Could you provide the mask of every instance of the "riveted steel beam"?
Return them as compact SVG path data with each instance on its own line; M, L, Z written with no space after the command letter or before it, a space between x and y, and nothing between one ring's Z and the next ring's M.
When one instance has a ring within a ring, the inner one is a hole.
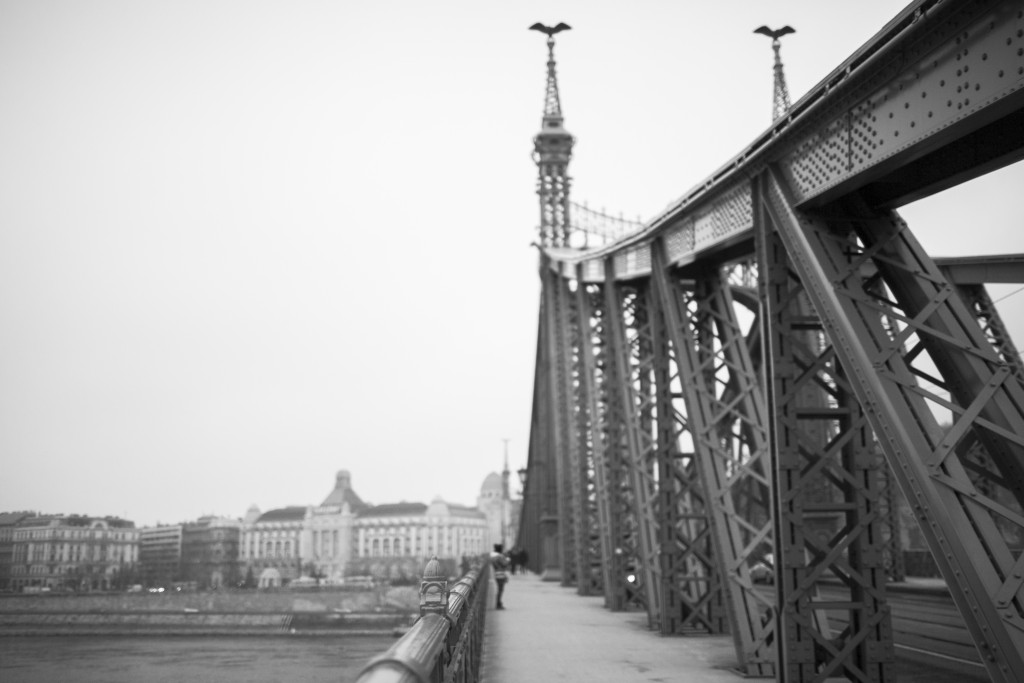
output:
M936 258L935 262L950 282L959 285L980 285L1001 283L1024 284L1024 254L1006 254L947 258Z
M681 266L718 253L751 236L751 201L748 180L770 164L776 164L793 190L795 204L821 206L860 191L876 205L898 206L1024 158L1024 38L1024 11L1017 0L975 0L971 2L920 0L911 4L793 106L789 114L633 234L595 250L565 250L553 255L557 266L571 268L582 262L588 281L599 281L603 263L614 258L618 277L627 279L647 274L650 262L649 246L657 236L665 236L669 263Z
M1024 515L1021 511L1024 457L1024 385L991 344L955 290L895 213L878 213L858 204L835 207L827 219L794 210L792 197L780 175L773 170L764 177L764 200L793 264L823 322L849 382L865 410L993 681L1024 680L1024 557L1012 543L1024 530ZM884 295L877 295L876 277L884 284ZM897 321L896 326L882 324L885 318ZM877 275L863 265L872 263ZM985 458L972 458L980 449Z

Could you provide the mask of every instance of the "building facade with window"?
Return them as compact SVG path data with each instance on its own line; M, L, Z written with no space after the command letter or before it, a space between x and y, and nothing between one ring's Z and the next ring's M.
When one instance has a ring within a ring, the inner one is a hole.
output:
M428 505L420 503L396 503L374 506L367 504L353 491L350 472L342 470L337 473L334 488L319 506L280 508L263 513L253 505L243 520L240 537L240 574L260 587L279 587L301 577L308 577L332 583L342 583L347 576L364 575L393 580L419 576L427 560L435 554L451 568L461 562L462 558L483 553L490 548L486 515L475 508L446 503L439 499Z
M351 487L351 475L347 470L337 472L334 488L319 506L310 509L307 521L308 534L305 538L304 556L308 558L306 575L339 583L344 577L349 563L353 557L355 537L354 530L357 515L368 507Z
M349 574L364 574L394 581L410 581L419 576L425 564L435 554L452 573L468 558L482 554L488 549L489 535L487 516L478 509L448 503L438 498L429 505L406 502L369 507L359 514L356 521L356 553L349 569Z
M139 548L140 582L147 587L169 587L174 583L182 580L181 562L182 556L182 539L183 525L160 525L152 527L145 527L139 530Z
M27 518L36 515L31 512L2 512L0 516L0 591L7 591L12 589L11 582L11 577L13 558L13 546L14 530L18 523Z
M302 576L340 582L345 575L347 564L353 557L355 520L357 514L367 506L351 487L351 474L346 469L337 472L333 489L319 506L297 506L275 509L262 514L256 505L251 507L243 521L240 533L240 571L244 579L250 578L259 587L280 587Z
M239 563L239 546L242 521L237 519L209 516L204 516L193 522L183 525L181 544L181 575L183 581L194 585L198 590L215 589L238 586L241 579Z
M240 563L246 568L242 571L245 578L253 577L259 588L273 588L282 586L301 576L301 542L309 507L292 506L270 510L262 514L257 506L251 506L243 520L241 532Z
M78 515L42 515L25 518L16 524L12 534L11 588L16 591L40 589L86 591L103 591L123 588L136 579L139 545L139 532L133 522L114 517L101 518Z

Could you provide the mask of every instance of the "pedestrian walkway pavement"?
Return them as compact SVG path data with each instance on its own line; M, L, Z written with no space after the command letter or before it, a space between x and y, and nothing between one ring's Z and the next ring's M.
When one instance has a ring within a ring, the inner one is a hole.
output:
M741 683L732 638L727 635L662 636L648 628L646 614L637 612L613 612L604 608L602 597L578 596L574 588L560 586L558 582L543 582L534 574L511 575L503 596L504 610L496 610L494 603L495 585L491 582L485 628L481 676L482 683L500 683L573 681L629 683L655 681L662 683Z

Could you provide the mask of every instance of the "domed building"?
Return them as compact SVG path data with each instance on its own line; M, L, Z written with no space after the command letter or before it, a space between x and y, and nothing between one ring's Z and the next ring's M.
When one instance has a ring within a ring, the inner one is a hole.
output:
M488 549L494 544L501 543L508 550L515 541L518 524L518 501L512 501L509 492L509 471L507 465L502 473L493 472L487 475L483 481L477 501L477 507L487 518L489 534L488 541Z
M279 587L303 576L325 579L330 583L341 583L347 575L371 575L379 579L401 580L418 578L426 562L435 554L452 570L465 557L482 554L490 549L491 538L487 516L478 509L449 503L437 498L430 504L401 502L372 506L364 502L352 488L350 472L342 470L337 473L334 488L319 506L292 506L261 513L258 507L252 506L243 520L240 547L241 575L248 576L260 587Z

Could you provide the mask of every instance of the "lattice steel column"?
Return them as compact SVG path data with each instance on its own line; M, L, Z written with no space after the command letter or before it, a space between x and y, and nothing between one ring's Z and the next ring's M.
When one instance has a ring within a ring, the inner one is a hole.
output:
M767 178L766 197L793 262L823 318L882 445L993 680L1014 681L1024 677L1024 556L1009 543L1009 531L1019 538L1024 526L1021 506L1024 454L1024 387L990 343L955 291L899 218L891 212L875 214L863 206L837 207L844 215L823 220L795 211L787 188L774 171ZM886 297L872 296L871 276L884 281ZM973 449L961 445L981 443L988 462L972 460ZM882 315L899 321L893 332L881 323ZM984 489L973 483L979 476L988 484ZM863 266L873 264L876 274Z
M652 283L648 298L653 346L653 388L655 393L657 485L655 514L658 535L661 576L660 598L662 603L660 625L662 634L701 633L723 633L729 629L724 600L721 574L715 561L714 536L711 529L710 505L700 481L699 468L682 396L683 379L679 370L678 352L673 348L663 297L658 296L658 286Z
M545 336L547 354L545 368L548 385L547 426L549 457L554 483L554 504L550 509L557 519L548 523L557 525L558 570L548 566L542 578L546 580L558 580L564 585L571 585L575 580L575 529L571 496L571 458L575 440L571 380L571 358L567 287L567 283L550 268L546 258L542 258L541 269L545 317Z
M586 343L587 332L577 307L578 301L571 282L555 275L552 283L556 290L556 302L562 332L559 339L562 362L559 380L562 384L563 399L566 403L562 412L568 421L564 426L564 444L561 499L562 503L562 519L567 531L563 536L564 555L562 585L577 585L577 592L587 595L591 583L590 570L589 507L587 501L587 462L590 457L588 397L585 392L583 357L581 346Z
M903 582L906 578L906 570L901 538L900 504L902 499L896 480L880 449L877 449L878 467L879 517L882 551L882 565L890 582Z
M747 341L736 319L727 282L716 268L707 269L696 282L686 283L667 268L663 243L653 244L652 278L659 299L664 302L668 331L677 356L688 417L704 491L709 502L718 572L723 579L730 625L740 666L748 676L772 676L775 668L773 597L756 590L750 574L750 565L772 553L771 510L767 507L771 482L763 401L757 375L747 351Z
M817 314L806 305L804 284L792 267L782 240L774 232L774 214L764 205L761 193L755 193L759 250L766 283L768 374L770 381L769 406L773 416L772 444L777 464L778 507L776 549L779 561L779 608L782 676L795 681L822 681L839 674L855 681L879 683L894 680L891 620L884 593L885 577L879 521L878 462L869 425ZM835 529L810 528L815 515L836 515L840 521ZM839 578L840 588L817 593L815 583L823 578ZM822 481L829 484L824 496L819 495Z
M632 547L633 540L625 522L633 512L629 493L627 459L628 450L625 441L621 402L622 393L619 389L611 337L608 306L609 296L604 284L599 290L599 301L594 301L594 311L602 314L595 318L595 368L598 380L599 425L604 456L603 469L603 483L599 477L598 501L602 516L602 522L606 522L604 533L609 552L604 574L605 606L614 611L626 610L629 606L642 606L642 602L635 600L633 586L627 581L629 561L633 554Z
M542 292L538 309L538 316L535 371L534 378L526 480L524 486L517 544L528 552L528 568L535 573L541 573L545 565L544 550L544 530L542 524L545 509L549 504L546 460L547 452L544 411L546 398L545 364L546 358L544 296Z
M599 285L585 285L581 273L577 273L576 310L578 384L577 391L579 406L578 421L580 457L580 480L583 514L581 518L583 522L579 537L587 540L586 560L589 564L586 571L585 579L577 584L578 592L585 595L606 594L605 587L609 583L612 553L611 545L604 435L601 425L602 414L598 387L600 380L596 357L601 354L602 293Z
M659 623L659 587L656 526L653 514L653 436L640 428L647 420L652 396L644 391L648 386L651 358L651 342L644 291L615 282L613 261L608 261L605 266L606 279L604 284L610 358L614 369L612 373L616 412L609 417L617 423L623 449L619 457L620 479L623 520L623 533L615 552L623 551L627 558L627 581L635 585L627 587L627 592L647 610L649 623L652 627Z
M537 477L541 498L540 534L542 565L540 578L547 581L561 581L564 546L562 539L560 484L562 475L560 427L564 422L558 414L564 405L559 392L557 346L556 337L557 333L554 288L549 285L546 273L548 269L542 258L541 272L542 286L541 319L540 324L541 340L539 352L539 388L535 387L537 415L534 427L536 434L537 466L531 469L529 477Z
M598 513L600 546L602 562L601 571L605 606L614 611L625 610L631 601L627 591L626 558L620 544L623 534L623 511L629 508L628 500L624 500L621 482L625 479L622 466L623 440L617 405L618 391L614 374L615 370L610 351L607 300L603 284L588 284L581 292L581 310L589 310L591 346L593 360L592 439L595 449L593 481L595 504Z

